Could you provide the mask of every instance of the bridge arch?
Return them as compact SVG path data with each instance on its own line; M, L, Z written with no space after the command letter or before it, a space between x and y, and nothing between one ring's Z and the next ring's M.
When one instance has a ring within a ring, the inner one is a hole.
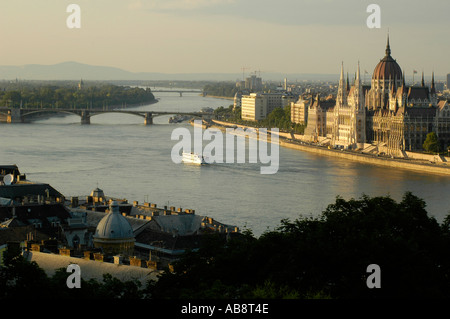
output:
M163 116L172 115L186 115L194 117L201 117L207 115L212 115L208 113L190 112L178 112L174 111L176 112L151 112L153 117Z
M0 115L4 114L8 117L11 117L12 122L19 121L21 122L26 118L36 114L49 113L61 113L80 116L82 124L89 124L91 116L107 113L117 113L135 115L144 118L146 126L153 123L153 118L159 116L180 114L195 117L200 117L213 115L213 113L203 112L190 112L168 111L150 111L144 110L140 111L119 109L111 110L83 109L66 109L62 108L54 109L41 109L25 108L15 109L17 114L13 115L9 115L12 109L8 108L0 108ZM10 121L8 118L7 121Z
M29 117L30 115L42 113L63 113L73 115L77 115L81 117L82 116L81 113L74 110L74 111L65 110L55 109L42 109L40 110L32 111L25 113L21 114L22 119L26 117Z
M150 112L144 112L140 113L131 111L130 112L124 111L113 111L115 110L108 111L96 112L95 110L90 112L89 112L88 116L91 117L97 115L109 113L113 113L128 114L139 116L143 118L147 117L146 116L145 113L152 113Z

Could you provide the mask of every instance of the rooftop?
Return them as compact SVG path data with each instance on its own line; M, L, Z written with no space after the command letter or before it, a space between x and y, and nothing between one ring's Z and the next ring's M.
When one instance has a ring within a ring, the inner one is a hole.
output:
M149 279L157 280L157 276L160 272L153 269L126 265L120 264L122 265L111 263L66 256L54 254L31 251L26 254L27 260L36 262L46 273L48 276L52 276L58 268L66 268L70 264L78 264L81 269L81 277L85 280L93 279L102 280L103 275L108 273L122 281L125 281L135 279L140 281L144 286Z
M51 186L49 184L41 183L24 183L20 182L15 184L9 185L0 185L0 197L13 199L26 197L29 196L43 196L43 198L50 197L56 198L59 197L63 197L63 195Z

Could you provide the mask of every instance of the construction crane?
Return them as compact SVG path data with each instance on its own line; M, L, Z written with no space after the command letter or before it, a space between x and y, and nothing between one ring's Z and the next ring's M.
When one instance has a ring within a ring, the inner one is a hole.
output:
M243 66L245 67L242 67L241 69L243 73L243 81L245 81L245 70L249 70L251 68L247 67Z

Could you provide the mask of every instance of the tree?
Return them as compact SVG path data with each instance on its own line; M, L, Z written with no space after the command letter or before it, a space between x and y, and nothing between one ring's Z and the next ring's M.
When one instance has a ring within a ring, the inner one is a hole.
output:
M438 153L440 150L440 145L439 141L435 132L430 132L429 134L428 132L426 139L423 144L423 148L428 152L434 153Z
M15 107L19 106L21 99L21 93L18 91L6 91L3 96L2 99L2 104Z
M5 259L5 266L0 269L0 299L33 298L37 296L40 298L48 298L51 294L51 290L49 285L48 278L44 271L38 266L36 262L28 262L22 255L18 254L16 249L12 246L8 246L7 252L7 256Z
M434 218L427 215L425 201L407 192L401 201L397 202L388 196L372 198L364 195L359 199L345 200L339 197L318 217L300 217L294 221L282 220L281 225L278 229L264 233L257 239L251 236L225 242L218 239L205 241L207 245L182 257L174 266L174 272L164 274L149 287L154 298L347 298L441 298L450 297L450 244L449 217L441 227ZM382 289L369 289L366 283L367 276L366 269L369 264L380 265Z
M234 97L234 96L238 90L238 89L235 84L236 83L224 82L219 82L217 83L213 83L205 85L203 89L208 95L213 96L215 96Z
M136 280L121 281L109 274L104 274L102 283L92 278L88 281L81 279L81 288L73 289L69 289L66 282L68 275L66 268L59 268L52 277L48 277L44 271L36 262L29 262L22 256L20 246L16 245L9 245L7 250L4 255L4 266L0 268L0 299L24 299L28 300L39 299L133 299L142 299L145 295L145 290L141 288L141 283Z
M4 91L0 91L0 102L4 105L15 107L19 107L21 102L26 107L37 107L50 108L54 107L63 108L70 108L74 107L83 108L89 107L96 108L103 108L103 106L116 106L124 104L136 104L153 101L155 99L150 89L146 89L135 87L133 88L129 87L106 84L95 86L86 86L83 90L79 90L74 86L67 87L60 85L44 85L40 84L36 86L33 84L23 83L21 88L14 86L5 88Z

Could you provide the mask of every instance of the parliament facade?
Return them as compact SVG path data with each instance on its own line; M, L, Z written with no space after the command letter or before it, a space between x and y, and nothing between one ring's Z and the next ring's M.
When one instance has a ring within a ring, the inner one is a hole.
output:
M319 140L332 146L343 147L362 150L369 147L383 147L388 153L393 154L403 151L409 151L422 150L422 146L428 133L435 131L443 147L447 148L450 144L450 107L448 101L438 101L433 74L430 86L425 85L423 74L421 84L408 87L405 83L405 76L396 60L392 58L388 36L385 55L376 66L373 73L370 86L362 84L360 74L359 63L353 85L350 85L349 80L344 78L344 69L342 64L341 69L338 91L335 99L321 99L319 95L311 97L309 101L300 100L294 104L292 110L302 110L306 124L305 136L310 136L312 140Z

